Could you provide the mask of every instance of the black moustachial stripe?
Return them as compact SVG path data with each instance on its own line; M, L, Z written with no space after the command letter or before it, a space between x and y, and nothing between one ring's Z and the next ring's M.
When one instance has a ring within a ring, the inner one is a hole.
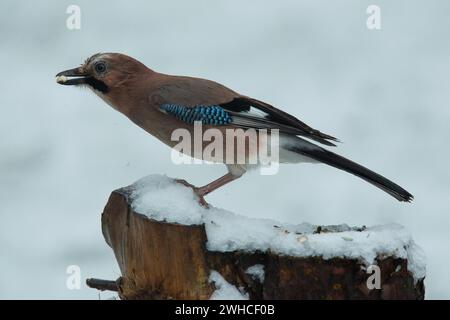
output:
M89 77L85 78L85 83L90 86L94 89L103 93L107 93L109 90L108 86L102 81L94 78L92 77Z

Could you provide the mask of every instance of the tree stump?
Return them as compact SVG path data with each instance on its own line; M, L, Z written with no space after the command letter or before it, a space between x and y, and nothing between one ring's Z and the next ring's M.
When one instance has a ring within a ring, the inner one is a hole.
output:
M248 294L249 299L424 299L423 278L416 281L408 270L408 260L392 257L377 257L377 263L381 271L381 289L369 289L366 282L370 274L366 273L361 263L355 259L338 258L326 259L319 257L297 257L282 255L271 252L216 252L207 250L207 233L204 225L184 225L153 220L132 210L130 196L132 188L128 187L113 191L102 215L102 229L105 240L113 250L121 271L122 276L116 281L108 281L89 279L88 285L98 289L117 290L121 299L209 299L216 287L208 281L212 269L220 273L225 280ZM246 272L248 268L255 265L263 265L265 272L264 280L258 279Z

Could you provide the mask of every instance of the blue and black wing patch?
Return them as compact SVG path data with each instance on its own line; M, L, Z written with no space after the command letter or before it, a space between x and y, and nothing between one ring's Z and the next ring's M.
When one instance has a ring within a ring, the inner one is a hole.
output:
M219 106L202 106L188 107L180 105L170 104L163 104L161 107L162 110L171 115L187 123L193 124L196 121L201 121L203 125L226 125L232 122L232 116L225 110Z

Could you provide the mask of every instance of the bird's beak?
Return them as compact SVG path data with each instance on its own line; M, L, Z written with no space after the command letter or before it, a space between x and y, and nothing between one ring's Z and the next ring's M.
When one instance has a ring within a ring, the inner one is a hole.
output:
M79 68L76 68L64 71L61 72L56 75L56 82L62 85L74 85L85 84L87 79L89 78L89 75L85 73L81 67L77 67ZM74 77L70 79L69 78L69 77Z

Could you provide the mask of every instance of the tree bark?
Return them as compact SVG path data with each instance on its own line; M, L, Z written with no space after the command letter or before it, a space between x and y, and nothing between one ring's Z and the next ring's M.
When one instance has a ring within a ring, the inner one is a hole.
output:
M121 299L208 299L216 288L208 281L210 270L216 270L231 284L244 289L249 295L249 299L424 299L423 279L415 283L413 277L407 270L407 260L389 257L377 259L381 271L381 289L369 290L366 282L369 275L363 269L361 263L355 260L339 258L326 260L319 257L302 258L277 255L269 252L211 252L206 249L207 235L203 225L184 225L155 221L133 211L130 204L130 188L122 188L112 193L102 215L102 229L105 240L114 251L122 276L115 282ZM265 278L263 283L247 274L245 269L256 264L262 264L265 268Z

